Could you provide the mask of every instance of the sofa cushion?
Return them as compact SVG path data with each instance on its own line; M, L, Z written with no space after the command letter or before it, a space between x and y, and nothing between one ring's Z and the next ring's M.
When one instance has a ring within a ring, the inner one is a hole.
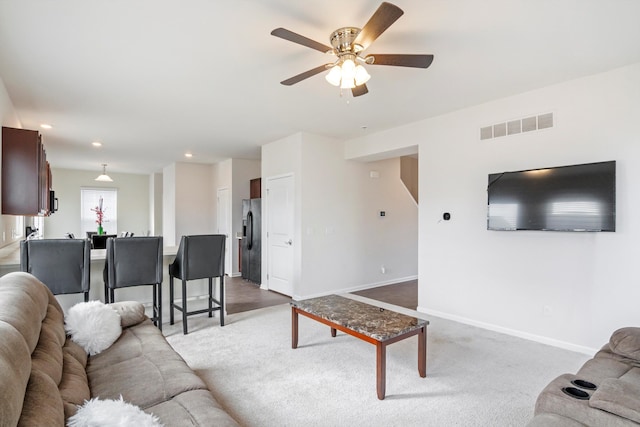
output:
M590 400L585 400L577 399L566 394L561 390L566 387L573 387L572 380L579 379L588 379L579 377L571 374L563 374L555 379L545 387L538 397L535 406L535 414L548 413L554 413L574 420L585 425L590 426L624 427L638 425L623 417L614 415L594 407L590 406ZM592 398L593 392L586 390ZM596 384L599 388L601 384Z
M65 336L62 324L63 320L61 314L51 305L49 305L48 315L42 323L40 338L36 347L31 356L32 362L32 370L37 370L47 374L57 386L60 382L63 368L63 353L62 348L65 341Z
M589 401L591 407L600 409L630 420L640 423L640 383L627 381L621 378L611 378L603 381L594 393Z
M171 398L185 391L197 389L206 389L205 384L173 349L158 330L148 319L147 320L141 324L125 329L116 343L108 349L96 356L90 356L87 366L87 371L92 397L98 397L102 399L116 399L121 395L125 400L145 409Z
M65 420L64 416L63 403L56 383L46 373L36 370L32 370L24 397L22 412L18 426L63 426Z
M220 427L225 427L238 426L235 420L224 410L207 390L194 390L182 393L166 401L153 406L146 409L146 411L159 416L166 426L179 427L187 427L203 425L208 425Z
M0 320L0 416L1 424L12 425L16 425L21 414L23 403L23 392L26 388L28 383L31 369L31 364L30 351L26 342L22 334L10 324Z
M640 361L640 327L627 327L616 330L611 337L609 343L611 350L615 353L628 358Z
M566 417L561 416L557 414L549 413L542 413L535 416L527 425L527 427L585 427L585 425L574 420Z
M140 323L147 318L143 304L136 301L124 301L120 302L109 303L108 306L116 311L120 315L122 328L126 328Z
M28 273L12 272L0 278L0 355L0 419L4 425L17 425L22 412L32 414L33 408L28 405L41 404L44 412L48 412L50 402L46 393L42 393L42 389L57 391L57 385L52 377L57 377L59 365L50 370L43 361L46 357L43 353L36 363L39 367L33 372L31 356L41 339L42 322L48 314L60 317L62 310L53 295L38 279ZM48 331L44 333L51 344L60 340L59 332L49 324ZM24 391L29 388L41 392L34 398L24 399ZM51 420L58 419L52 415ZM60 414L63 408L60 403ZM43 401L38 404L38 398ZM50 398L55 399L55 395Z
M62 379L59 385L59 392L64 404L64 410L65 418L69 418L75 414L78 406L82 405L85 401L90 399L90 391L87 376L83 365L65 346L64 351L64 362Z
M41 321L45 318L50 301L47 294L48 289L32 275L20 272L12 272L0 278L0 314L0 322L10 323L23 337L29 348L29 353L33 352L40 337ZM58 304L52 294L54 304Z
M621 361L621 357L609 352L608 353L600 352L598 357L593 358L584 363L577 373L576 376L582 379L593 383L597 385L606 378L618 378L628 372L632 367Z

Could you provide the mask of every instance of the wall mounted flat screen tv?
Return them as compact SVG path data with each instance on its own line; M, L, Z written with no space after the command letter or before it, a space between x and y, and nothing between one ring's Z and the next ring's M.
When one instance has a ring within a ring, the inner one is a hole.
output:
M603 162L521 171L495 173L488 175L488 207L487 230L533 230L556 231L615 231L616 219L616 161Z

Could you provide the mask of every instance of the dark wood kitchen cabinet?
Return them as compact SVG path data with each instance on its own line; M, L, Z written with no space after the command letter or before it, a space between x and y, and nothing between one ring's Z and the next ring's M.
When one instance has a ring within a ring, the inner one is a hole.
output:
M261 178L250 179L250 198L261 198Z
M46 154L40 134L36 131L4 127L2 127L2 187L1 192L2 214L31 216L42 215L50 215L50 192L52 183L50 166L46 159Z

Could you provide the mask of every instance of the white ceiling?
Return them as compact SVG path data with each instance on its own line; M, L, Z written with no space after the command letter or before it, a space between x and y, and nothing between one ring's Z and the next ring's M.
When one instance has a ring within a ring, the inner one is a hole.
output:
M51 166L98 171L102 162L113 172L150 173L176 161L183 161L186 150L194 153L191 161L209 163L231 158L258 159L262 145L300 131L347 139L472 105L640 61L640 0L392 0L406 13L370 46L367 53L434 53L434 62L428 70L369 65L369 94L355 98L326 83L322 73L288 88L278 82L331 60L322 53L269 35L272 29L282 27L328 45L330 32L344 26L362 27L380 4L380 0L108 0L0 0L0 74L24 129L38 129L41 123L51 123L55 128L42 131ZM97 149L91 146L93 140L101 141L104 147Z

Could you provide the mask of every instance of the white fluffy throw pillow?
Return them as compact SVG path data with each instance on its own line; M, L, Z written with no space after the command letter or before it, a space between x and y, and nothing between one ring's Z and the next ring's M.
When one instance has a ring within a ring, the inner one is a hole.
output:
M96 398L86 401L83 405L79 407L77 412L67 420L67 427L128 427L132 426L141 427L162 427L162 425L156 416L145 412L135 405L125 402L121 395L119 400L100 400Z
M83 347L88 354L93 355L97 354L111 346L118 338L122 332L120 316L117 312L100 301L92 301L84 303L79 303L71 307L65 317L65 329L73 341Z

